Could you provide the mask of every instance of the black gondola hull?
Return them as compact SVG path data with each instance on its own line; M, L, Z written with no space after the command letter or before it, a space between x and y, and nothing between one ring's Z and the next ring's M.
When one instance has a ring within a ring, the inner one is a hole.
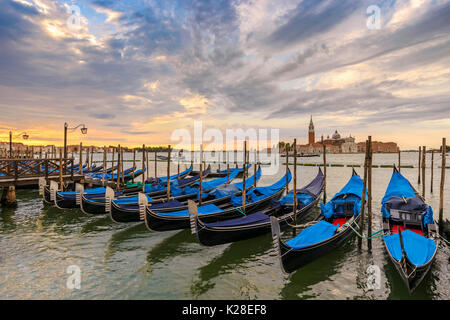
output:
M271 226L270 221L264 223L251 225L242 227L230 228L207 228L204 224L197 221L196 226L196 232L199 243L206 246L212 246L244 240L263 235L271 232ZM319 200L318 196L311 204L297 211L297 219L306 214L316 206ZM281 206L271 209L267 214L276 216L278 211L282 210ZM292 219L293 215L292 214L279 220L280 224L285 224L288 219ZM290 210L292 210L292 206L289 206Z
M279 240L280 257L282 268L285 273L291 273L317 259L329 253L351 238L355 234L351 228L348 228L326 240L311 246L306 247L301 249L295 250L286 245ZM359 223L360 215L355 218L356 223Z
M62 196L57 193L56 195L55 204L58 208L64 209L77 208L78 206L76 202L76 197L74 196Z
M145 215L145 221L147 228L151 231L165 231L185 229L190 229L190 218L185 216L181 217L159 215L158 213L152 211L151 208L147 208ZM235 209L228 209L224 211L205 215L202 216L202 221L209 223L221 221L235 218L242 217L242 213ZM272 199L279 199L284 192L284 188L269 197L258 202L246 205L246 212L251 213L264 208L269 204Z
M81 198L81 205L80 207L83 213L91 215L102 215L107 214L106 210L105 209L105 204L104 202L90 201L83 196Z

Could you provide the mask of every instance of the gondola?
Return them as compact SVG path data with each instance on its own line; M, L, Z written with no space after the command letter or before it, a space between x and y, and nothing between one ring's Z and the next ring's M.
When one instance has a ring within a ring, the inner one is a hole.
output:
M189 176L195 176L199 174L193 174L193 168L191 165L190 167L183 171L179 173L170 176L170 180L183 179L188 177ZM167 176L162 176L164 177L151 177L145 180L145 184L157 185L163 182L167 182ZM137 193L138 191L143 189L142 188L142 182L138 182L134 184L130 183L127 183L127 187L131 188L135 187Z
M171 197L169 201L164 197L158 199L154 199L145 195L145 199L143 194L136 196L125 198L114 199L111 204L110 217L115 222L138 222L144 220L143 211L143 205L147 206L151 206L154 211L161 212L167 212L187 209L187 199L199 199L199 188L200 184L198 180L193 186L182 189L177 196ZM202 182L202 200L204 204L211 203L215 203L216 204L225 202L230 198L225 195L218 198L213 194L215 190L227 185L227 179L229 184L235 179L239 172L238 170L230 171L229 178L220 178L211 180L206 182ZM257 181L261 175L261 169L257 173ZM139 203L139 199L144 199L142 204Z
M79 185L76 186L79 190L62 192L58 191L58 186L54 184L50 183L51 184L44 187L44 203L51 204L55 204L55 206L61 209L65 209L78 207L80 204L76 201L77 195L80 191ZM87 193L91 196L99 196L105 192L105 187L100 187L96 188L84 190L82 187L81 192ZM125 177L133 176L132 177L142 174L143 170L132 170L136 168L132 168L124 171ZM126 188L120 192L125 193L130 193L135 192L135 189L130 188ZM55 186L57 187L52 187L52 185ZM50 202L47 201L50 199Z
M61 209L66 209L79 207L80 205L81 196L80 193L85 193L89 194L89 197L103 197L106 191L106 187L98 187L89 189L85 189L81 186L77 185L75 191L60 192L56 192L54 199L51 201L50 188L46 188L44 198L44 202L50 204L54 202L55 206ZM142 190L142 183L138 184L131 184L127 183L125 188L121 192L126 195L135 194ZM180 173L180 177L185 177L192 171L192 166L186 170L184 172ZM141 170L137 170L134 174L140 174ZM174 179L178 175L173 175ZM161 179L165 181L167 179Z
M50 185L46 185L45 178L40 178L39 185L38 183L38 187L40 190L40 194L44 195L43 196L43 200L44 204L54 204L54 198L52 201L51 190ZM68 202L66 205L62 204L60 205L64 208L68 208L79 207L75 203L71 203L71 201L75 202L75 191L71 192L68 192L67 196L69 197ZM114 166L107 169L105 173L109 173L117 169L117 166ZM101 188L95 188L96 193L97 192L101 192L98 190ZM106 189L104 188L102 189L103 193L104 193ZM89 176L89 174L85 174L85 176ZM57 186L55 190L58 190L58 186ZM83 165L83 168L87 166ZM73 199L69 199L73 196ZM89 190L91 189L87 189L85 190Z
M117 198L124 195L122 192L113 192L110 197L106 197L106 193L100 196L96 195L82 194L81 198L80 208L84 214L105 214L109 213L110 209L109 207L113 199ZM148 197L154 197L163 195L167 193L167 182L163 182L156 185L145 185L145 192ZM182 179L177 179L170 181L172 189L179 188L183 188L193 184L199 179L199 174L198 176ZM206 178L210 171L210 166L203 172L203 176ZM134 190L131 192L127 193L127 195L136 195L139 193Z
M292 177L290 171L287 176L270 186L253 188L254 192L249 192L245 201L245 214L243 210L242 196L237 196L233 193L230 197L230 200L225 203L217 205L215 204L206 204L198 207L198 212L204 222L214 222L236 218L248 213L251 213L264 208L273 200L278 200L282 195L286 187ZM147 228L151 231L164 231L184 229L188 229L190 226L189 209L164 213L154 212L151 207L147 207L145 211L145 223Z
M217 169L216 172L211 172L210 176L211 178L222 177L226 177L227 175L227 169L221 170ZM235 168L229 168L229 170L228 174L233 170L239 170L238 176L236 177L242 177L243 172L243 168L238 168L237 164ZM252 164L248 164L246 169L248 174L248 172L250 172L249 170L252 166Z
M106 180L116 180L118 176L119 176L122 181L127 182L143 174L143 170L141 169L136 170L136 166L128 169L124 170L124 172L119 175L116 174L116 173L105 174L101 173L94 173L90 175L85 176L89 178L89 182L90 184L99 185L103 185L103 181Z
M383 243L390 258L407 287L409 293L412 293L420 284L428 272L435 258L439 245L439 237L437 224L434 220L432 207L426 204L424 200L417 192L406 178L394 167L394 171L382 201L383 231Z
M358 224L360 217L361 199L363 186L363 182L353 169L352 176L346 185L325 205L321 202L321 212L317 218L312 221L308 227L304 229L295 237L286 242L282 242L280 236L280 225L276 217L271 217L272 236L274 244L278 249L278 255L283 273L291 273L314 260L326 254L348 240L354 234L352 229L348 226Z
M271 232L271 226L270 217L275 217L280 224L288 223L292 223L294 215L293 204L293 192L291 191L279 201L273 201L269 209L250 214L246 216L234 219L211 223L205 223L199 217L195 206L194 213L190 215L191 223L192 233L196 234L199 243L206 246L211 246L223 244L251 238ZM324 177L320 168L317 176L304 188L296 190L296 195L298 203L295 213L298 218L304 215L318 204L324 185Z

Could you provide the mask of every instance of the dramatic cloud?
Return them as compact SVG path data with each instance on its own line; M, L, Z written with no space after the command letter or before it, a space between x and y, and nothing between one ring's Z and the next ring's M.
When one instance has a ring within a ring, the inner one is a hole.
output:
M444 136L450 122L450 64L450 0L331 1L327 0L208 0L126 1L93 0L89 1L8 0L3 3L0 15L0 125L5 128L0 137L5 138L8 130L27 131L30 137L29 143L54 143L60 137L64 121L74 126L84 122L89 129L88 135L73 134L70 139L102 144L118 142L129 145L170 143L171 132L178 128L191 128L194 120L203 120L206 127L219 128L254 127L281 128L281 138L305 137L310 114L314 117L318 134L328 134L336 129L357 136L358 141L370 134L377 138L397 141L405 148L414 147L410 143L437 144L440 136ZM381 29L367 28L367 7L377 5L381 10ZM423 141L409 139L412 130L423 130L419 135ZM76 15L73 5L79 6L80 16Z

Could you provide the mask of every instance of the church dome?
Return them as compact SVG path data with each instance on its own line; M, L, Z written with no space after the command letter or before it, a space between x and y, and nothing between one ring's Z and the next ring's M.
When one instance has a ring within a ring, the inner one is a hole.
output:
M336 139L334 140L339 139L341 138L341 137L339 133L338 134L337 129L333 135L332 134L332 139Z

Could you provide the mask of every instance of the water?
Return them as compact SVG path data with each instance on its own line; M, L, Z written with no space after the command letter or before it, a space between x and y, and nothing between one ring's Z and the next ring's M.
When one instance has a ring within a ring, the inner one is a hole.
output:
M430 273L419 288L410 296L384 250L381 239L374 239L372 253L368 253L365 241L362 251L358 251L356 237L336 250L288 276L282 275L270 234L249 240L212 247L201 247L189 230L158 233L149 233L143 224L115 224L107 217L95 217L87 216L77 209L63 211L53 207L44 207L37 191L19 190L16 197L20 200L16 209L1 209L0 218L0 299L411 299L450 299L449 249L442 244ZM380 202L389 181L392 169L375 168L373 172L373 192L374 232L381 227ZM329 198L342 187L350 177L352 169L347 167L328 167L327 192ZM429 194L429 168L427 172L427 200L433 207L436 215L438 210L440 173L440 155L435 156L434 195ZM366 285L367 275L366 270L369 265L378 265L381 271L381 289L369 290ZM81 289L72 291L65 286L69 275L66 271L69 265L78 265L81 269ZM362 164L363 155L328 155L328 163ZM316 167L298 166L298 187L310 181L318 171ZM397 155L374 154L374 164L391 164L397 162ZM448 177L445 192L445 218L450 219L450 177ZM402 153L402 164L416 165L418 153ZM278 175L262 177L260 185L272 184L284 174L284 168L280 168ZM401 169L404 175L417 187L417 169ZM299 161L307 163L320 163L322 158L306 158ZM166 164L160 161L158 171L161 175L166 172ZM319 212L316 208L308 217L314 216ZM178 167L174 164L171 169L174 174ZM132 154L127 154L125 159L132 159ZM103 155L95 155L99 161ZM360 174L363 168L355 168ZM288 237L291 231L284 229Z

